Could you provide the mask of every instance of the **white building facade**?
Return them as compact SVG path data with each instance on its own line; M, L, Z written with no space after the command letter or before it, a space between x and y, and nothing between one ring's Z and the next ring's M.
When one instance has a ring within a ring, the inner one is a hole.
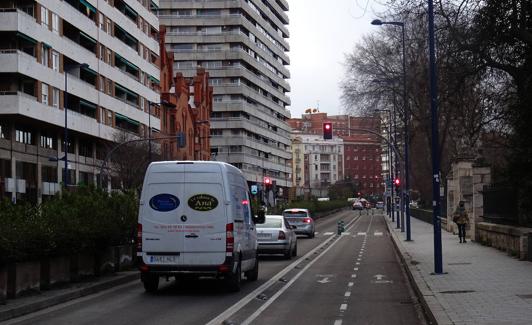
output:
M139 136L147 134L149 124L156 131L160 129L160 121L157 115L158 109L150 107L149 103L159 103L158 85L160 73L158 35L159 24L157 16L151 12L157 10L158 0L7 0L0 3L0 162L0 195L14 200L21 199L37 202L55 194L63 181L64 133L66 122L68 130L68 184L92 184L99 180L99 167L106 154L104 144L110 145L118 132L124 131Z
M174 70L182 72L187 78L194 74L197 66L203 67L210 73L210 84L214 87L213 110L211 118L211 143L212 159L231 163L243 171L249 183L262 183L263 176L269 176L278 187L291 187L291 175L290 128L287 123L290 113L286 108L291 102L286 93L291 91L287 80L290 75L287 67L289 63L288 50L288 4L286 0L175 1L161 0L159 14L161 25L165 25L167 31L166 42L167 50L174 52Z
M292 147L293 161L292 168L293 182L296 189L296 196L310 195L323 197L328 195L327 188L338 181L344 179L344 146L342 138L334 137L330 140L324 140L322 136L318 135L313 135L293 133L292 138Z

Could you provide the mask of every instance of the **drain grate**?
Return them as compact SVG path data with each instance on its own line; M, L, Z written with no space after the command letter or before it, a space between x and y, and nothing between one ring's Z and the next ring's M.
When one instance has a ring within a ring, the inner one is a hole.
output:
M447 264L451 266L454 265L470 265L473 263L467 262L458 262L454 263L449 263Z
M524 294L520 295L516 295L519 297L523 299L532 299L532 294Z
M472 293L476 291L474 290L450 290L448 291L442 291L439 293L446 294L457 294L468 293Z

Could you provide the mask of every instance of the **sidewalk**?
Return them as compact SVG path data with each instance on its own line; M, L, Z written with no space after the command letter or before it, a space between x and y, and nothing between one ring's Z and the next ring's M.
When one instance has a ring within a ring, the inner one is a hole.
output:
M139 272L135 270L116 273L112 275L104 276L96 278L83 282L69 284L64 287L43 291L39 294L7 300L5 305L0 305L0 322L34 312L78 298L92 294L139 279Z
M392 237L402 256L424 306L430 318L438 324L458 324L462 325L485 324L532 324L532 263L515 259L493 248L484 246L471 241L461 245L457 236L442 230L443 270L447 274L431 275L434 270L433 225L411 218L411 232L413 241L406 243L404 234L385 216Z

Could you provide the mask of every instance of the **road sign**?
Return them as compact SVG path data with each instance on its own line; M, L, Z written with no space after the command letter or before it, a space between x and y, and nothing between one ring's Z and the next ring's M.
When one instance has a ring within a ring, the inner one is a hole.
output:
M258 193L258 189L257 185L251 185L251 194L256 195Z

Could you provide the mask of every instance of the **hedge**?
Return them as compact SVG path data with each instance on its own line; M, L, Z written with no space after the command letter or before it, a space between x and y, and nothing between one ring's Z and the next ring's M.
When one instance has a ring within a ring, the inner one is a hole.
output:
M54 198L36 207L26 204L16 204L6 201L0 203L0 264L4 264L9 262L22 261L52 256L73 254L81 252L95 252L109 246L131 243L134 238L137 220L138 202L133 193L114 193L110 195L101 190L87 187L81 187L72 192L64 192L61 198Z

